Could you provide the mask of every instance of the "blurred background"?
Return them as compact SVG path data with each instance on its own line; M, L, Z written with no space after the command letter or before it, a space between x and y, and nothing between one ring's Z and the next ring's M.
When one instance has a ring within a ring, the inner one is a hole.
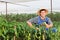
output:
M60 40L60 7L59 3L60 5L60 0L0 0L0 40L38 40L36 39L40 40L44 38L44 40ZM33 28L31 28L29 27L26 21L39 15L36 14L38 10L40 10L41 9L48 9L48 11L49 11L47 16L51 19L53 23L53 27L46 30L46 27L45 26L41 26L43 27L39 26L40 27L42 28L39 28L39 32L38 34L36 29L33 29L36 27L39 27L37 26L39 25L35 26L37 25L32 25L35 27ZM43 29L43 30L42 31L42 29ZM48 31L47 32L47 30L48 30ZM43 38L43 36L44 36L44 37Z
M0 13L5 14L6 12L6 8L7 10L7 12L8 14L13 13L14 14L19 13L17 14L24 13L29 13L27 14L32 13L36 13L37 11L38 10L44 8L49 10L50 13L52 9L53 12L60 12L60 7L59 9L60 5L59 6L60 2L60 1L56 0L0 0ZM6 2L7 4L7 9L6 6Z

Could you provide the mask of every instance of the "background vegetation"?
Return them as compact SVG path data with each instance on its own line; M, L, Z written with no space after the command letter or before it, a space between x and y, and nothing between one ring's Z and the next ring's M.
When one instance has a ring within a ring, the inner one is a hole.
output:
M38 34L33 32L38 32L34 29L32 28L31 28L27 25L26 21L29 20L29 19L37 16L36 14L10 14L9 16L8 14L6 18L6 15L0 15L0 40L35 40L39 39L40 40L41 40L42 36L42 33L41 34L42 31L39 32L39 35L41 35L41 36L37 36ZM46 16L50 17L53 22L54 25L53 28L56 28L53 33L51 30L53 29L51 28L49 32L47 30L48 34L47 32L47 37L48 39L46 40L60 40L60 13L58 12L55 13L57 14L49 14ZM45 29L44 28L44 30L45 30ZM35 30L36 31L34 31L34 30ZM37 39L36 39L36 38L37 38Z

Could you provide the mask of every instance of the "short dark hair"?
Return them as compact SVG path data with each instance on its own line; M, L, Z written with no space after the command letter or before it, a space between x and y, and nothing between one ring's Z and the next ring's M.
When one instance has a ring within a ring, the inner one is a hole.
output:
M47 9L42 9L38 11L40 12L38 13L41 13L41 11L49 12L48 11Z

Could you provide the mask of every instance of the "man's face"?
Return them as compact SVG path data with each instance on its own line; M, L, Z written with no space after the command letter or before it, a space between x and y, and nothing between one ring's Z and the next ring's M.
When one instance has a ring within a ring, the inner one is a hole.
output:
M47 13L45 11L41 11L40 15L41 17L45 17Z

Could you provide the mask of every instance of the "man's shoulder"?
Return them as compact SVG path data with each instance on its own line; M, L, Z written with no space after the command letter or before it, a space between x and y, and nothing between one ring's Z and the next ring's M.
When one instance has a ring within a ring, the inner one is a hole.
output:
M37 21L38 20L38 16L37 16L33 18L32 19L32 20Z
M46 20L52 20L48 17L46 17Z
M39 18L38 17L37 15L36 17L34 17L28 20L29 21L35 21Z

